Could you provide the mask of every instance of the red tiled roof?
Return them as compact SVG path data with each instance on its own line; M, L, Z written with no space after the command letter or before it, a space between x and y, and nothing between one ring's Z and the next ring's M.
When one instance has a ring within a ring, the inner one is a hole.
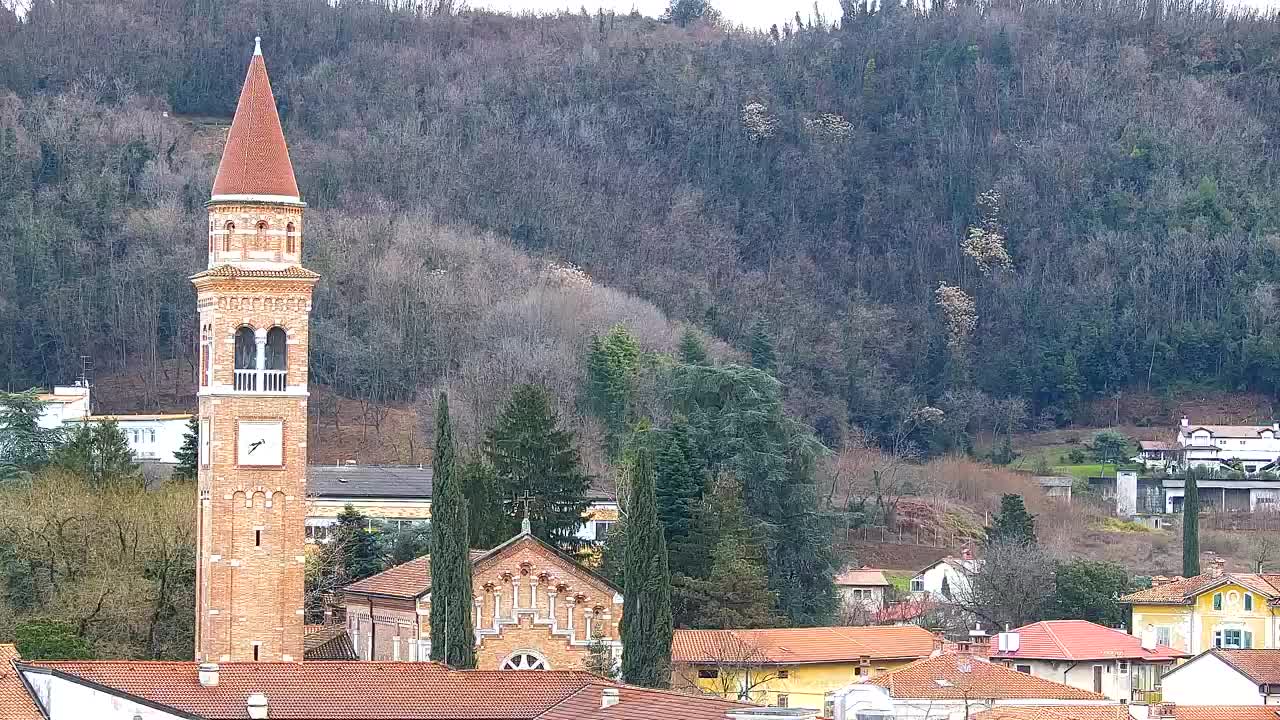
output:
M298 198L299 194L263 57L257 50L251 60L212 190L213 197L228 195L269 195Z
M1275 720L1280 719L1280 709L1273 706L1189 706L1183 705L1173 707L1173 717L1177 720Z
M660 707L663 719L719 720L728 708L740 705L715 699L622 686L581 671L456 671L435 663L310 661L303 663L220 663L218 686L201 687L195 662L89 661L26 662L21 668L87 681L151 703L210 720L245 718L247 696L255 692L266 695L272 720L564 720L582 718L605 720L648 720ZM607 710L600 710L601 690L619 688L621 703Z
M352 643L345 627L340 625L330 626L305 626L304 631L304 660L354 660L358 659Z
M392 567L387 570L356 582L343 588L343 592L404 598L408 599L422 597L430 590L431 585L430 556L423 556ZM487 556L490 552L473 550L469 554L473 564Z
M314 279L320 278L318 274L304 268L296 266L291 266L280 270L252 269L244 268L232 265L220 265L193 275L191 279L197 279L202 277L261 278Z
M1139 637L1083 620L1058 620L1038 622L1018 628L1019 648L1016 652L993 652L992 659L1024 659L1069 660L1123 659L1158 661L1189 657L1189 654L1161 644L1150 650L1145 650Z
M889 627L835 627L738 630L675 630L672 646L672 660L676 663L694 664L730 661L764 665L784 665L809 663L854 661L864 657L875 659L905 659L926 657L934 650L934 636L926 630L917 626L893 626Z
M900 669L875 677L868 681L888 689L892 697L904 699L1025 699L1062 700L1106 700L1105 696L1043 679L971 656L948 653L914 662Z
M1055 706L1039 705L1003 706L980 712L972 716L972 720L1131 720L1131 714L1127 706L1118 704L1101 706Z
M834 580L834 585L845 586L890 586L882 571L868 568L860 569L849 569L836 576Z
M918 598L889 604L874 613L872 617L875 622L880 623L907 622L922 616L940 607L940 603L926 598Z
M1136 604L1184 604L1192 602L1196 596L1216 586L1229 583L1235 583L1260 594L1269 600L1280 598L1280 574L1227 573L1216 576L1210 572L1188 578L1180 578L1154 586L1119 598L1120 602Z
M716 698L634 687L619 687L619 703L609 708L601 708L601 697L602 685L589 685L549 711L539 716L537 720L725 720L725 713L730 710L751 707L747 704Z
M1214 648L1209 652L1237 670L1256 684L1280 685L1280 650L1274 649L1232 649Z
M1162 450L1167 451L1173 449L1173 443L1165 441L1159 441L1143 440L1138 442L1141 450Z
M13 663L19 659L15 646L11 644L0 644L0 720L41 720L43 716L30 696Z

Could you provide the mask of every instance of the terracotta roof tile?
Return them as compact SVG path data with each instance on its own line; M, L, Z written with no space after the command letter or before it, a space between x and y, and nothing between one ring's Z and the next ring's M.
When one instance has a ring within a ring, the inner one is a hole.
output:
M1209 572L1189 578L1181 578L1130 594L1119 598L1120 602L1136 604L1182 604L1189 603L1198 595L1219 584L1234 583L1259 593L1270 600L1280 597L1280 575L1271 574L1227 573L1216 576Z
M299 198L299 193L262 54L256 51L251 60L212 190L213 197L232 195L266 195Z
M1236 669L1247 677L1253 682L1259 684L1280 685L1280 650L1274 649L1229 649L1215 648L1208 651Z
M999 707L972 715L972 720L1131 720L1131 714L1127 706L1117 704L1101 706L1060 706L1032 705Z
M734 709L752 707L746 704L722 699L634 687L619 687L619 702L609 708L601 708L601 692L606 685L590 685L575 693L572 697L543 714L538 716L538 720L725 720L725 712Z
M193 280L203 277L260 278L318 279L320 275L302 267L294 266L279 270L255 269L244 268L232 265L219 265L191 276Z
M430 590L431 584L430 556L422 556L346 586L342 591L350 593L375 595L404 598L415 598L423 596ZM472 550L470 554L473 564L487 555L487 551Z
M357 656L350 638L344 626L337 625L331 626L307 626L304 630L304 660L358 660Z
M1038 622L1015 629L1019 639L1019 649L1015 652L993 652L992 659L1092 660L1097 659L1128 659L1157 661L1188 657L1187 653L1162 645L1150 650L1143 650L1141 638L1083 620L1059 620Z
M1189 706L1183 705L1173 707L1173 717L1177 720L1276 720L1280 719L1280 708L1264 706Z
M948 653L914 662L897 670L876 677L867 681L887 688L893 698L920 699L1020 699L1067 700L1106 700L1105 696L1046 680L971 656Z
M873 659L901 659L926 657L934 650L934 639L931 633L917 626L891 627L831 627L742 630L676 630L673 637L672 658L675 663L701 663L731 661L783 665L810 663L851 661L866 657Z
M25 686L14 665L19 658L15 646L11 644L0 644L0 720L41 720L43 716L28 693Z
M1182 434L1189 435L1200 429L1208 430L1214 437L1229 438L1257 438L1264 430L1273 430L1272 426L1268 425L1255 426L1245 425L1192 425L1182 429Z
M869 568L860 569L849 569L836 576L833 584L844 586L890 586L882 571Z

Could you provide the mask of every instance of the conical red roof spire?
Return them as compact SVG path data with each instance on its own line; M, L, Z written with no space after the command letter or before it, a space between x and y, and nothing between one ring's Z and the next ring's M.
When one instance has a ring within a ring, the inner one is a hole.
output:
M262 54L259 38L255 38L255 48L212 190L213 199L252 199L243 196L269 196L263 199L299 199L299 193Z

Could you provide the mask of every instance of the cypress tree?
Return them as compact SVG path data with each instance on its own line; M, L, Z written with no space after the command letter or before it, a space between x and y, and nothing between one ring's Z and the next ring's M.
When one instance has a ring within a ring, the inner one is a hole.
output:
M654 475L649 448L641 446L637 449L632 466L630 500L624 566L624 588L626 608L621 621L621 637L625 650L622 663L623 678L628 683L645 687L664 688L670 686L672 629L671 583L665 542L657 513Z
M433 458L433 484L430 567L431 577L431 603L430 615L431 659L456 668L474 668L476 662L472 618L472 569L469 554L468 514L463 486L455 467L455 448L449 416L447 394L441 393L438 406L435 452Z
M1006 494L1002 496L1000 512L993 518L992 524L986 531L988 544L1005 541L1015 543L1035 544L1037 541L1033 516L1026 511L1023 496L1016 494Z
M172 476L179 479L194 479L198 472L197 468L199 435L199 426L198 419L194 414L188 423L183 439L183 444L174 454L176 463Z
M1185 577L1193 577L1200 574L1199 525L1200 500L1198 490L1198 482L1201 476L1208 475L1202 467L1188 468L1185 474L1183 516L1183 568L1182 572Z
M583 543L576 534L589 503L585 497L590 481L581 468L580 455L574 446L572 433L562 429L550 395L545 389L532 385L516 387L508 406L494 428L489 431L484 442L484 454L494 471L496 496L506 501L528 491L532 497L529 513L533 534L567 553L577 551ZM506 537L514 535L519 525L519 509L512 504L505 515Z
M690 544L698 505L703 489L690 460L691 448L687 425L677 420L658 455L655 473L658 516L663 528L668 547L672 574L696 575L696 567L707 557L705 547Z

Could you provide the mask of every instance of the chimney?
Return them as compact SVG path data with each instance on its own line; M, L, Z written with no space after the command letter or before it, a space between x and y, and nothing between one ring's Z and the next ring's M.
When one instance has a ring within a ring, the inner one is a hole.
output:
M1156 631L1154 625L1148 624L1142 633L1141 638L1141 648L1145 651L1152 651L1157 647L1156 638Z
M1222 576L1225 564L1225 559L1218 557L1214 557L1209 561L1210 569L1210 575L1215 578Z
M1184 414L1181 418L1181 426L1185 428L1185 427L1189 427L1189 421L1188 417Z
M964 546L961 551L961 559L965 561L971 561L974 559L972 549L968 546Z
M1174 703L1157 703L1149 706L1148 716L1148 720L1174 720L1176 716Z
M214 687L218 685L219 675L219 667L217 663L201 663L198 667L198 674L199 684L203 687Z
M618 688L603 688L601 692L601 708L603 709L612 707L620 702L620 694Z
M945 650L947 642L943 630L940 628L935 628L932 630L933 642L933 649L930 657L935 657L942 654Z
M265 694L259 693L252 693L247 698L247 709L250 720L265 720L269 717L268 700Z

